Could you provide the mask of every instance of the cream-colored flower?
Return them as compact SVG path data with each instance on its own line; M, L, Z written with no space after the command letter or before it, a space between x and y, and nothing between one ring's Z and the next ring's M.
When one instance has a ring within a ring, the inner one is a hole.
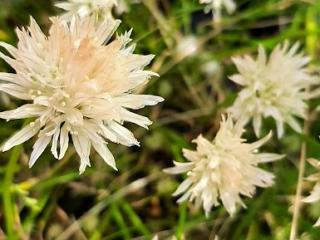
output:
M56 7L60 8L66 11L66 13L62 16L64 19L71 20L72 16L74 15L78 15L81 17L85 17L89 15L97 14L105 18L112 18L112 11L115 7L117 11L117 12L121 13L125 10L124 9L126 6L125 2L122 1L124 0L69 0L64 2L60 2L56 4Z
M168 236L170 237L161 238L164 240L164 239L167 240L177 240L177 237L175 236ZM154 235L156 236L153 236L152 240L160 240L160 239L158 235ZM215 240L217 240L216 238Z
M299 46L297 43L290 48L286 41L283 45L277 45L271 54L269 60L267 60L265 49L260 45L258 56L256 60L249 56L239 57L232 58L239 72L229 78L239 85L243 88L238 95L233 105L228 110L236 119L241 118L246 122L253 120L253 125L256 135L259 136L263 118L272 117L276 121L278 136L283 136L284 130L284 123L289 124L296 132L301 132L301 127L295 117L305 118L308 106L304 101L312 96L307 91L308 88L317 83L316 79L310 74L306 66L309 62L309 58L301 53L297 53Z
M180 38L177 44L176 49L176 56L178 60L185 59L183 58L194 56L198 52L200 47L200 43L198 39L194 36L192 35L188 35L190 36L185 36Z
M205 11L208 12L212 10L214 15L214 17L216 20L220 20L221 18L222 7L223 8L225 8L229 14L231 14L235 11L236 7L236 5L234 1L232 0L200 0L200 3L203 4L207 4Z
M320 200L320 172L313 174L308 177L307 180L317 183L315 185L309 196L303 199L304 202L308 203L312 203L316 202ZM319 161L315 159L308 159L309 163L313 166L319 171L320 171L320 161ZM320 225L320 217L314 225L315 226L319 227Z
M190 161L186 163L174 162L175 166L164 171L171 174L176 174L187 173L187 177L173 194L174 196L183 194L177 201L180 202L187 200L194 201L197 207L202 205L207 216L213 206L218 206L220 201L231 215L235 213L237 204L244 205L239 195L243 195L251 198L255 192L256 187L270 187L273 183L274 175L258 167L259 163L264 163L280 159L284 156L272 153L258 153L258 148L270 139L271 133L258 141L253 143L247 143L241 136L244 131L243 126L240 122L234 123L230 116L226 119L223 115L220 128L212 142L207 140L201 135L193 141L197 144L197 150L195 151L184 149L183 154Z
M0 113L0 118L9 120L14 119L33 118L34 120L13 136L2 146L2 150L6 151L16 145L21 144L37 134L38 138L34 145L29 164L32 167L36 161L48 145L52 142L51 150L55 158L59 159L63 158L68 147L70 137L81 160L80 169L81 174L90 163L89 158L91 146L111 167L116 168L114 159L106 145L106 141L110 141L128 146L139 145L132 133L126 128L122 126L124 122L131 122L146 128L152 122L147 118L133 113L128 109L138 109L148 105L154 105L163 100L160 96L133 94L134 90L146 83L151 76L156 76L157 74L142 69L153 59L153 55L142 55L134 54L135 45L128 45L130 33L123 34L111 41L112 36L120 22L108 19L98 24L93 16L84 18L73 18L72 22L68 24L60 18L53 18L49 35L45 36L35 21L31 19L30 28L17 30L19 42L17 48L3 42L0 45L8 51L12 58L0 52L0 57L10 64L16 73L0 73L0 90L29 103L16 109Z
M129 11L129 7L126 1L124 0L118 0L117 4L115 8L115 11L117 15L120 15ZM135 1L131 1L132 3L136 3Z

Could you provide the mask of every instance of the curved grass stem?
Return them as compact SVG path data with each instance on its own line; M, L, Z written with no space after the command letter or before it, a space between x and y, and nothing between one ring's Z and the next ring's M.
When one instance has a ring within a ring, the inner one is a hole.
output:
M298 229L298 225L300 213L302 194L303 180L305 171L306 157L307 148L305 140L303 140L301 147L299 165L299 171L298 180L295 198L293 208L293 215L290 234L290 240L295 240L297 239ZM303 134L307 134L309 128L309 124L308 119L306 119L304 125Z

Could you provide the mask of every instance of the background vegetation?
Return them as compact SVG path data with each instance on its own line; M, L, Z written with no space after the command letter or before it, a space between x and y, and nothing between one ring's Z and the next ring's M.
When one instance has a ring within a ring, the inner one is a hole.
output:
M196 0L144 0L139 4L131 5L129 12L118 17L123 20L119 32L133 28L133 38L137 45L137 52L157 55L150 68L162 75L147 86L146 92L164 97L166 101L161 105L145 110L154 122L149 131L131 126L143 147L127 148L110 143L111 151L115 154L119 171L115 172L102 161L92 156L93 166L79 177L78 170L78 158L71 149L64 159L58 162L47 150L31 170L27 163L32 147L32 141L0 155L0 239L36 239L106 239L150 239L157 233L160 239L171 239L172 235L179 239L214 239L216 234L222 239L240 240L288 239L292 218L289 208L293 202L298 175L298 160L302 140L307 142L307 156L320 157L320 144L318 140L320 133L320 119L317 115L310 124L310 134L300 135L288 128L286 136L280 141L275 137L263 149L288 154L284 160L270 164L265 167L276 174L276 182L273 188L258 190L255 198L244 200L248 208L241 210L231 219L222 207L214 209L208 219L198 210L188 203L177 205L171 194L182 179L166 175L161 169L172 166L172 160L185 161L181 152L182 147L192 148L191 140L201 133L212 140L219 125L220 113L233 102L237 91L236 86L226 77L236 71L230 60L230 56L248 53L255 54L258 44L263 44L269 51L278 43L288 39L292 42L300 41L306 52L312 56L313 70L319 73L320 47L320 1L280 0L237 0L237 12L232 15L225 14L219 26L213 27L211 15L203 12L203 6ZM31 14L46 31L50 25L49 17L59 13L52 0L0 0L0 40L16 44L14 28L28 25ZM320 239L320 230L311 226L320 215L320 204L303 206L299 224L301 239ZM23 125L23 121L0 122L0 141L4 140ZM21 103L2 94L0 110L10 109ZM198 44L196 52L189 51L183 44L186 38ZM273 121L266 120L264 134L275 127ZM256 139L250 126L246 134L250 141ZM2 60L0 66L0 71L12 71ZM306 196L312 186L305 181L303 191ZM310 105L312 109L319 105L320 101L312 101ZM308 164L307 174L315 171Z

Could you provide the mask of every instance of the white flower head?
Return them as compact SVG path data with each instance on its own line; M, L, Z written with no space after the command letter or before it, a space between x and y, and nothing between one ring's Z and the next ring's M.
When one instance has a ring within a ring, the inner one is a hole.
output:
M259 163L264 163L280 159L284 156L272 153L258 153L258 148L268 141L271 137L271 133L258 141L253 143L246 143L245 139L241 137L244 130L240 122L234 123L231 117L222 116L221 124L215 138L212 142L207 140L201 135L193 141L197 144L197 150L195 151L184 149L183 153L189 162L185 163L178 162L174 162L175 166L164 171L171 174L176 174L187 173L187 177L173 194L174 196L183 194L177 201L180 202L187 200L194 201L197 208L202 205L207 217L213 206L218 206L220 201L231 215L235 213L237 204L245 206L241 199L240 195L252 197L255 192L256 187L270 187L273 183L274 175L258 167Z
M188 35L190 36L185 36L180 39L179 40L177 44L176 49L177 58L179 59L183 59L183 58L196 55L200 47L200 43L198 39L194 36L192 35Z
M316 202L320 200L320 161L319 161L315 159L308 159L309 163L316 168L319 172L311 175L306 179L312 182L316 182L315 186L314 187L309 196L303 199L304 202L308 203L312 203ZM315 224L313 226L320 227L320 216L319 218Z
M242 118L245 123L252 120L255 133L259 136L263 118L272 117L276 122L278 137L282 137L284 132L284 123L289 124L296 132L301 132L301 127L295 117L305 118L308 106L305 101L312 96L307 92L308 88L317 83L316 79L310 74L306 66L309 62L309 58L301 53L297 53L300 44L297 43L290 47L288 41L281 45L277 45L268 59L264 48L260 45L257 59L255 60L250 56L238 57L232 58L239 72L229 78L239 85L243 88L238 95L233 105L228 110L235 119Z
M69 1L60 2L56 4L56 7L60 8L66 11L66 12L62 17L67 20L71 20L73 15L77 15L81 17L85 17L89 15L99 14L101 16L105 18L112 18L112 12L113 8L118 8L119 6L119 11L117 12L122 12L121 10L125 5L125 3L121 0L67 0Z
M50 142L52 142L51 151L55 158L59 159L63 158L68 147L70 136L81 161L80 166L81 174L90 163L89 156L91 145L105 162L116 169L114 158L106 146L107 141L118 143L128 146L139 144L131 132L126 128L122 126L124 122L131 122L146 128L152 123L149 119L131 112L130 109L139 109L149 105L154 105L163 100L160 96L133 94L135 89L147 83L150 77L158 74L143 69L153 59L153 55L142 55L134 54L135 45L128 45L130 32L110 40L118 26L120 22L111 19L98 23L94 17L74 18L69 25L60 18L52 18L52 24L48 36L44 35L36 22L32 18L30 26L26 29L17 30L19 42L17 48L3 42L0 45L8 51L12 58L0 52L0 57L10 64L16 73L0 73L0 90L19 99L27 101L28 103L16 109L0 113L0 118L9 120L13 119L34 118L33 122L29 124L9 139L2 147L2 151L6 151L38 134L38 139L34 145L29 164L31 168Z
M214 17L216 20L220 20L221 18L221 13L223 8L225 8L229 14L231 14L235 11L236 7L236 5L234 1L232 0L200 0L200 3L203 4L207 4L207 5L205 9L206 12L213 11Z

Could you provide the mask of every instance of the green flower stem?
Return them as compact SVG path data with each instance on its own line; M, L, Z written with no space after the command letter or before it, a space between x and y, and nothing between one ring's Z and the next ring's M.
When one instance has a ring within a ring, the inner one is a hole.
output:
M14 174L17 168L17 162L19 158L21 150L21 145L20 145L13 148L5 173L3 185L3 193L2 198L3 196L4 217L6 226L6 230L8 238L9 239L17 239L17 236L15 232L14 226L15 218L16 214L14 208L13 198L11 194L11 186L12 188Z
M302 191L303 179L305 171L306 155L306 144L305 140L303 140L304 142L302 143L300 157L299 168L299 172L298 181L295 199L293 209L293 217L290 234L290 240L296 240L297 238L299 215L300 215L301 201L302 197L301 195Z

